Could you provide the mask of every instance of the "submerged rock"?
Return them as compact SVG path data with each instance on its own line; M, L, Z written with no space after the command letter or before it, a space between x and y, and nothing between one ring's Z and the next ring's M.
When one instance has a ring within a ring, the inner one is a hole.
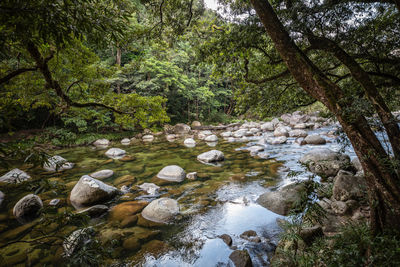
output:
M25 223L29 222L38 217L43 206L42 200L36 195L32 194L28 194L17 202L14 207L13 210L13 214L19 222L24 223Z
M111 158L116 158L124 156L126 153L126 151L122 149L118 148L111 148L105 152L105 155Z
M197 156L197 159L202 162L206 162L206 163L222 161L224 160L224 156L223 152L222 152L218 150L210 150L212 151L205 152Z
M74 207L78 207L78 208L90 206L98 203L102 201L106 201L110 199L120 192L118 189L112 186L106 184L102 182L87 175L83 175L71 191L70 198L71 203Z
M95 172L89 175L93 178L99 179L103 179L111 177L111 176L115 173L111 170L105 169L107 170L102 170Z
M0 193L0 208L4 200L5 196L5 195L1 190Z
M262 206L280 215L286 216L293 207L296 201L298 201L300 197L300 191L304 188L304 184L290 184L276 191L272 191L264 193L257 199L257 203Z
M63 243L64 254L67 258L68 257L72 256L74 252L78 250L85 244L90 241L91 237L94 233L94 231L92 227L88 227L88 228L79 229L75 231L66 238Z
M191 172L187 174L186 177L187 179L192 180L196 180L197 178L197 172Z
M176 182L181 182L185 179L186 175L185 171L179 166L175 165L165 166L157 175L157 178L169 181Z
M31 176L29 175L25 172L17 168L14 169L8 172L4 175L0 177L0 182L11 183L18 183L31 179Z
M134 215L142 211L148 204L148 202L144 201L126 201L128 202L123 202L113 207L110 212L110 219L116 221L121 221L125 218L129 216Z
M159 199L153 200L151 203L144 208L141 214L147 220L152 221L158 223L166 223L172 220L179 212L179 206L177 201L173 199L167 198L161 198Z
M86 214L90 217L97 217L107 212L108 212L109 209L108 206L104 205L95 205L88 208L81 210L76 213L81 214Z
M51 206L55 206L59 204L61 200L57 198L53 199L49 202L50 207Z
M230 259L233 263L235 267L251 267L253 266L249 253L246 251L248 250L236 250L232 252L229 257Z
M48 171L61 171L71 169L73 168L75 164L73 163L68 162L66 159L58 155L55 155L47 160L47 161L43 166L44 169Z
M317 148L319 149L314 149L304 155L300 160L301 163L306 165L310 171L314 173L325 177L334 176L339 172L339 170L348 168L350 164L350 159L348 155L343 154L324 148Z
M159 189L161 188L153 183L144 183L138 186L138 187L144 191L151 195L155 195L157 194Z

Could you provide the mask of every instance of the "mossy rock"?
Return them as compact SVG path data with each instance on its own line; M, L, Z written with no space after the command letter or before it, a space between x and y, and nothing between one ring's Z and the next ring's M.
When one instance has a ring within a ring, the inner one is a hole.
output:
M115 186L120 187L124 185L130 185L135 183L136 182L136 178L132 175L126 175L119 177L115 180L114 181L114 185L117 185Z
M130 227L135 226L138 220L138 215L131 215L126 217L121 221L120 225L122 228L126 228Z
M242 173L240 174L235 174L230 176L229 179L233 181L245 181L246 179L246 175Z
M146 219L140 214L138 214L138 218L137 225L140 226L149 228L160 227L165 225L163 223L159 223L151 221L150 221Z
M0 235L0 240L4 241L13 240L25 235L30 232L33 228L38 222L38 220L36 220L32 222L15 228L4 233Z
M125 155L125 156L119 159L119 161L124 162L131 162L136 160L136 157L131 155Z
M148 202L144 201L130 201L126 202L123 202L113 207L110 211L109 216L109 220L112 221L121 221L125 219L128 216L134 215L142 211L144 207L148 206Z

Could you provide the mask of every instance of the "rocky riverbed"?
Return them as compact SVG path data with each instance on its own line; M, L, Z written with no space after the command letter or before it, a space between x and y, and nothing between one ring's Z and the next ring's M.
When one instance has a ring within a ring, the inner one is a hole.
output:
M336 153L342 146L336 142L337 124L316 115L305 115L300 112L285 114L268 122L250 122L212 127L205 127L196 122L193 127L183 124L165 127L165 131L160 133L146 132L117 143L99 139L90 146L51 152L55 156L41 169L21 164L9 172L3 171L0 178L0 250L4 263L9 265L24 264L28 265L61 264L79 254L79 250L92 240L97 240L101 246L110 249L111 253L106 255L106 264L124 263L129 265L158 266L226 266L231 263L240 266L263 266L269 264L270 257L278 243L280 230L276 219L286 217L290 204L290 194L280 194L288 184L306 179L312 171L324 183L340 180L345 185L356 176L357 169L349 163L355 156L350 147L346 150L347 156ZM358 206L348 201L358 197L357 193L337 184L333 194L325 199L325 207L332 215L352 217L356 211L367 213ZM83 224L71 219L78 215L90 219Z

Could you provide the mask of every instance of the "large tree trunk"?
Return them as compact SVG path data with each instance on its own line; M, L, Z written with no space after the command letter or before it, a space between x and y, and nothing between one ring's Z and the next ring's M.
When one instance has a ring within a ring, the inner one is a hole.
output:
M351 107L352 103L344 97L342 90L324 75L298 47L293 41L267 0L250 0L268 34L292 75L302 88L313 97L323 103L337 117L354 148L357 155L360 159L365 172L365 176L368 186L368 190L371 209L371 226L375 233L381 232L385 228L389 227L400 230L400 194L399 177L397 172L392 165L388 164L391 160L374 133L363 116L358 115L356 119L350 119L346 114L346 108Z
M393 152L395 159L400 160L400 129L396 120L373 82L366 71L348 54L337 44L331 40L323 37L318 37L311 34L308 38L312 46L312 47L330 52L348 68L353 78L359 82L364 89L368 98L376 111L387 133Z

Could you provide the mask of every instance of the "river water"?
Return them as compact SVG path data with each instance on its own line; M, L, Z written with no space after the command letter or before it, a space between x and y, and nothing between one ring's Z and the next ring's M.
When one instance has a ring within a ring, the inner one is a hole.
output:
M184 147L182 138L172 142L166 141L164 136L157 137L152 143L144 143L137 141L127 146L115 143L108 147L118 147L127 151L127 155L132 156L129 161L111 160L104 155L105 150L92 147L80 147L53 152L77 164L73 169L58 173L46 173L40 168L27 169L23 164L15 166L25 170L33 177L32 181L16 185L0 185L0 190L7 194L0 213L0 250L3 262L13 266L18 264L37 266L63 264L67 261L62 260L62 243L56 239L49 239L48 246L25 242L35 240L46 233L46 229L54 229L57 234L66 237L78 228L90 226L95 229L97 238L103 246L113 250L111 254L106 256L105 265L135 266L230 266L229 256L233 249L247 249L255 266L268 266L268 256L278 242L280 229L275 220L282 217L262 207L255 202L258 196L267 191L295 181L308 178L309 174L298 162L302 155L316 147L323 147L338 151L341 147L334 136L323 135L329 143L321 146L299 145L295 144L295 138L288 138L287 144L277 145L265 145L265 152L270 155L266 158L254 156L244 149L255 144L261 139L268 137L270 133L237 142L228 142L221 138L215 147L210 147L203 141L197 140L197 145L192 148ZM132 188L130 193L116 198L105 204L110 207L129 201L144 199L151 201L137 186L145 182L155 182L154 176L166 165L180 165L187 173L197 171L200 177L195 181L186 180L178 184L161 185L160 197L169 197L177 200L182 212L170 226L150 226L136 225L129 228L123 228L107 214L89 221L86 225L70 222L57 222L67 212L74 213L75 209L68 203L68 194L81 176L103 169L112 169L115 175L102 181L115 186L127 185ZM60 204L46 213L47 221L40 218L28 225L21 225L12 217L12 209L18 199L36 190L47 208L50 199L59 198ZM225 153L225 160L221 166L206 165L196 160L198 154L215 148ZM151 233L148 238L140 240L140 246L131 251L122 244L127 238L138 233ZM261 242L251 242L239 236L246 230L254 230L260 238ZM223 234L231 235L233 242L232 247L227 246L218 236ZM323 134L331 131L333 126L308 132ZM346 152L353 158L355 154L349 146ZM50 185L39 185L42 180L48 180ZM128 181L119 179L127 175L132 178ZM287 174L292 171L299 172L293 177Z

